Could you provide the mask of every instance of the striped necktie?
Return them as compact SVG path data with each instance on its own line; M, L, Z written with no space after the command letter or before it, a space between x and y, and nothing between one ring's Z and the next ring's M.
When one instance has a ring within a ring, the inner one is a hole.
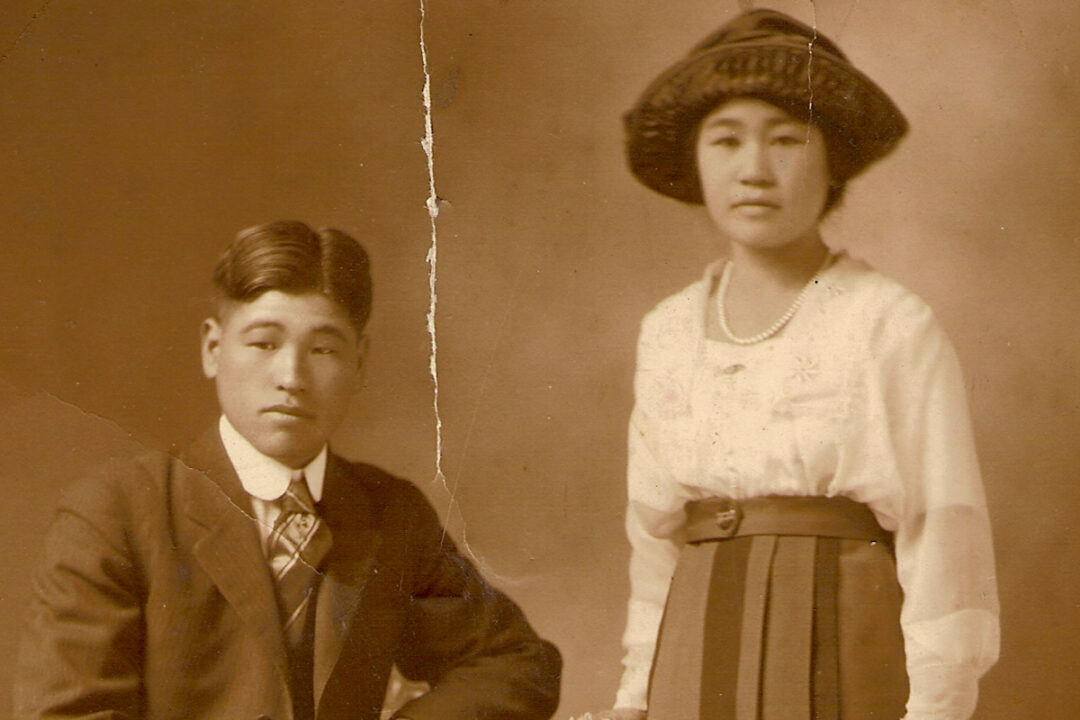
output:
M313 500L302 471L295 471L285 494L279 500L281 510L269 538L269 560L277 595L284 633L290 652L300 647L309 605L317 587L318 567L332 546L331 532L316 513Z

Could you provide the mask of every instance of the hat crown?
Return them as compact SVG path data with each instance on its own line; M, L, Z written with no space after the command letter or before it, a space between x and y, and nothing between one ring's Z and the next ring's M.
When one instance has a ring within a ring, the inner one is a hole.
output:
M834 43L815 29L779 12L765 9L758 9L743 13L731 20L691 49L690 56L733 45L748 45L771 46L777 45L807 47L812 43L816 49L821 49L847 62L846 56Z
M778 11L760 9L742 13L718 29L652 82L623 120L627 133L627 156L633 173L649 188L682 201L699 205L703 200L692 147L700 121L723 101L735 97L752 97L768 101L808 122L812 121L824 131L833 181L843 183L892 150L907 130L907 121L888 95L854 66L833 42L814 29Z

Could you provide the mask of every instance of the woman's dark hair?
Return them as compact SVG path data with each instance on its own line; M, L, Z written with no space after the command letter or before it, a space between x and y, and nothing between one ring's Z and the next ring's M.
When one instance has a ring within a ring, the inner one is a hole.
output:
M624 118L627 158L633 175L650 189L689 204L703 203L693 147L701 119L729 98L753 97L777 105L795 117L821 129L826 139L830 180L824 212L836 206L843 194L846 182L892 151L908 129L906 118L888 95L849 61L839 48L816 29L775 10L757 9L742 13L723 25L655 79Z
M331 228L313 229L300 221L277 221L242 230L223 252L214 270L213 281L223 301L250 302L269 290L297 294L317 291L337 303L346 313L358 334L362 333L370 315L372 303L372 284L367 253L357 241L345 233Z

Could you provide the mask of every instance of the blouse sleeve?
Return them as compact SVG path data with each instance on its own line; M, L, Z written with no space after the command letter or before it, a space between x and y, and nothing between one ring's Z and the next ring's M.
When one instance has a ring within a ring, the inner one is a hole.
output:
M673 453L679 453L679 425L689 421L685 373L680 369L690 350L671 346L671 338L679 334L655 327L655 317L646 317L639 340L638 361L635 377L635 406L631 414L628 437L628 500L626 530L631 547L629 572L631 589L624 639L624 670L614 707L645 709L648 680L663 610L681 546L678 534L683 524L685 498L673 473Z
M999 648L998 602L989 517L976 455L961 372L956 353L928 307L913 296L906 296L895 312L884 314L874 335L875 357L871 359L872 375L868 387L868 418L858 423L864 436L856 439L856 447L863 448L864 471L871 474L888 473L900 488L894 507L895 539L898 578L905 595L901 616L910 686L906 720L967 720L973 713L978 694L978 680L997 660Z

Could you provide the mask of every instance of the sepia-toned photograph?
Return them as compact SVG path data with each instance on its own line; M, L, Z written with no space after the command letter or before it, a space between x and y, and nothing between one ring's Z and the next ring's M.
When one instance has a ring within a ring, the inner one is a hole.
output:
M1080 709L1079 603L1080 419L1080 242L1079 10L1062 0L872 3L855 0L428 0L331 4L11 0L0 12L0 139L3 222L0 462L6 564L0 599L0 711L20 720L557 718L561 720L999 720L1073 717Z

